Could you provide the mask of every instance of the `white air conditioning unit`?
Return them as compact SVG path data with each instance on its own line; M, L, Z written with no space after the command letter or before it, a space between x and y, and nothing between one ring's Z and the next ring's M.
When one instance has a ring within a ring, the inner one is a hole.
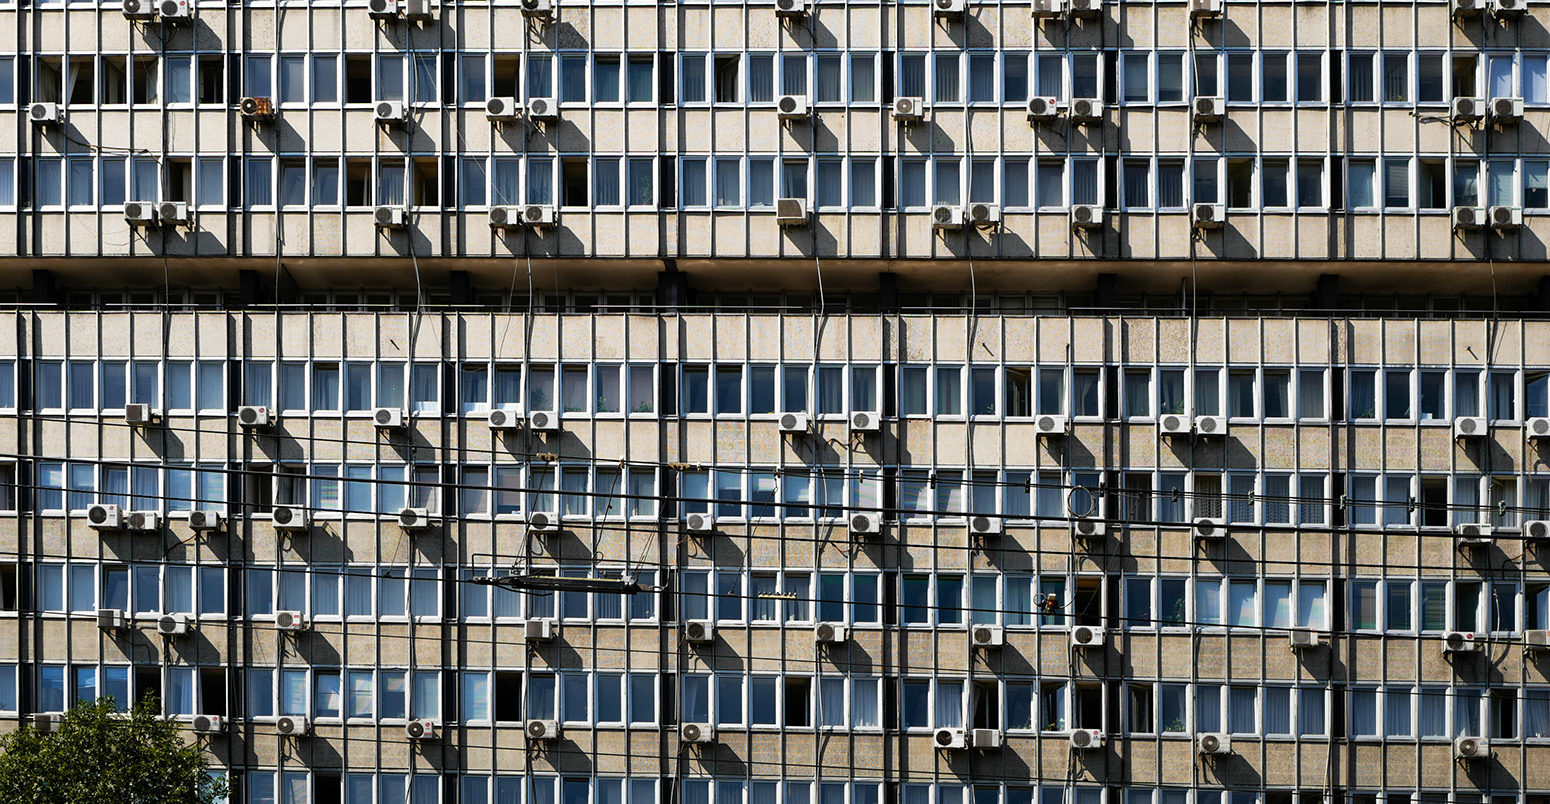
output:
M212 715L202 714L194 716L192 723L192 729L195 733L208 734L219 733L225 731L226 721L222 715Z
M1534 440L1550 438L1550 417L1531 417L1526 420L1525 425L1526 433L1529 439Z
M149 0L122 0L121 10L125 17L132 19L152 19L155 15L155 4Z
M1491 544L1493 540L1494 529L1491 525L1475 523L1460 523L1455 526L1455 534L1459 544L1478 546Z
M406 210L401 207L386 205L377 205L373 211L373 219L375 227L383 229L400 229L405 227L407 220Z
M1196 735L1196 749L1199 754L1216 756L1232 754L1232 741L1229 734L1209 732Z
M970 632L971 642L975 647L990 648L998 648L1005 645L1005 633L1002 625L980 624L971 627Z
M368 13L371 18L381 19L397 17L400 13L399 0L368 0Z
M558 530L558 517L554 512L536 511L528 513L527 520L527 525L529 532L542 533L549 533Z
M97 625L100 630L119 630L128 627L128 617L122 609L98 609L96 613Z
M1445 653L1479 652L1481 648L1480 644L1476 639L1476 635L1472 632L1449 631L1444 633L1441 639L1441 649Z
M969 741L973 748L981 750L1000 749L1003 744L1003 733L998 729L977 728L969 731Z
M1450 103L1449 119L1455 123L1464 123L1478 121L1486 116L1488 109L1486 101L1483 97L1454 97Z
M439 735L439 727L437 721L426 719L415 719L407 722L405 726L405 735L408 739L416 741L427 741L436 740Z
M1197 96L1192 102L1192 120L1197 123L1203 123L1219 121L1226 115L1226 105L1225 98L1221 96Z
M819 622L814 629L814 641L818 644L836 644L846 642L849 636L848 627L842 624L829 622Z
M1227 533L1225 521L1222 517L1212 517L1200 516L1193 519L1193 528L1194 536L1198 539L1221 539L1226 537Z
M1550 520L1530 520L1523 523L1522 528L1522 538L1529 540L1543 540L1550 539Z
M405 0L402 4L404 17L410 20L433 20L436 6L433 0Z
M1003 520L998 517L986 515L974 515L969 517L968 526L970 534L982 536L997 535L1003 533Z
M556 720L542 719L531 719L526 721L524 728L524 732L528 739L533 741L550 742L557 740L560 734L559 724Z
M268 97L249 96L241 98L238 105L240 114L245 118L255 121L268 120L274 118L274 107L272 99Z
M63 105L52 102L33 102L28 107L28 118L33 124L46 126L64 123L65 115Z
M1053 121L1060 116L1061 111L1057 97L1037 96L1029 98L1026 107L1026 115L1029 121L1033 123Z
M1198 229L1219 229L1224 225L1227 213L1225 204L1198 203L1191 206L1191 221L1193 226Z
M142 426L154 424L154 411L149 403L129 403L124 406L124 417L125 423L134 426Z
M98 530L117 530L123 528L123 513L118 505L110 504L92 504L87 509L86 517L88 525L92 528Z
M436 527L437 520L426 507L405 507L399 511L397 517L400 527L407 531L424 531Z
M1193 433L1193 422L1187 415L1179 414L1162 414L1157 421L1160 435L1185 436Z
M1318 632L1311 629L1293 629L1288 634L1288 645L1292 651L1301 650L1316 649L1322 645L1322 635Z
M524 640L529 642L548 641L554 638L556 631L556 620L552 618L529 618L524 623Z
M267 427L273 425L273 416L270 410L264 406L241 406L237 409L236 416L238 424L245 429Z
M1097 98L1077 98L1072 100L1068 108L1068 116L1072 121L1080 123L1089 123L1102 121L1104 114L1104 106L1102 100Z
M1534 629L1524 631L1524 646L1526 650L1535 651L1541 651L1550 650L1550 630Z
M310 524L310 516L306 510L295 506L274 506L271 512L271 522L276 531L306 531Z
M512 229L521 228L524 224L522 220L522 208L518 206L492 206L487 213L487 222L494 229Z
M942 204L935 204L930 207L931 225L936 229L957 229L962 227L964 223L964 215L962 207L954 205Z
M714 518L710 514L701 512L688 514L685 519L685 526L688 531L699 533L708 533L714 531Z
M1201 415L1195 417L1194 425L1196 433L1203 437L1217 437L1224 436L1227 431L1227 417L1216 415Z
M1521 207L1500 205L1488 208L1488 218L1490 225L1493 229L1511 229L1521 227L1523 223L1523 211Z
M848 422L850 433L873 433L880 432L881 428L880 416L876 412L868 411L855 411L850 414Z
M1222 12L1222 0L1190 0L1190 7L1189 9L1191 17L1210 17L1219 16Z
M776 14L784 16L801 16L809 13L810 4L810 0L776 0L775 6Z
M543 229L555 226L557 222L557 211L553 205L543 204L526 204L521 207L521 222L531 228L538 229Z
M1074 17L1090 17L1098 15L1102 10L1102 4L1103 0L1068 0L1070 15Z
M1086 517L1077 517L1071 523L1071 529L1073 536L1083 539L1100 539L1106 536L1106 523L1097 519Z
M192 618L187 613L169 613L157 616L156 625L158 634L165 636L179 636L186 635L191 629Z
M1489 741L1481 737L1465 736L1454 740L1454 754L1456 759L1467 760L1488 759L1491 754Z
M1068 435L1070 431L1070 420L1066 416L1054 414L1040 414L1034 420L1034 431L1036 436L1042 436L1051 437Z
M223 518L220 512L212 510L193 510L188 513L188 524L191 529L197 531L215 531L221 528Z
M964 14L966 9L966 0L933 0L933 6L934 12L938 17L953 16L960 16Z
M1063 16L1066 12L1066 4L1065 0L1033 0L1032 9L1032 15L1036 18L1046 18Z
M1076 626L1070 630L1070 643L1072 648L1091 648L1103 646L1105 641L1105 630L1099 627L1089 626Z
M1454 229L1477 229L1485 227L1488 223L1487 212L1485 208L1472 206L1454 206L1451 211L1451 221Z
M529 97L526 104L526 112L528 119L536 121L550 121L558 119L558 106L554 97L540 96L538 97Z
M1464 439L1483 438L1487 433L1488 428L1486 419L1482 417L1459 417L1454 420L1453 432L1455 439Z
M559 416L552 411L529 411L527 418L527 425L529 430L537 432L551 432L559 430Z
M138 532L159 532L161 528L161 522L160 513L153 511L132 511L125 515L125 525L128 530Z
M946 750L961 750L968 748L968 734L964 728L937 728L933 735L933 743L936 748Z
M554 15L554 5L553 0L521 0L521 11L524 15L544 19L551 19Z
M777 224L783 226L802 226L809 223L809 216L806 198L781 198L776 200L775 211Z
M1527 0L1491 0L1489 7L1492 12L1498 16L1512 16L1522 14L1526 12L1528 3Z
M135 201L129 201L124 204L124 219L133 226L153 226L156 222L157 205L153 202Z
M1524 113L1524 99L1520 97L1498 97L1489 99L1489 116L1493 123L1511 123L1516 122L1522 118Z
M781 414L779 421L779 428L782 433L793 434L803 434L809 432L811 428L810 417L804 412L789 412Z
M379 407L373 410L373 422L376 427L382 429L402 429L405 424L405 413L401 408Z
M1103 227L1105 220L1105 213L1103 208L1096 204L1079 204L1072 207L1070 213L1070 221L1073 228L1080 229L1097 229Z
M707 744L714 741L715 731L714 727L708 723L683 723L680 727L680 736L683 742L689 744Z
M158 14L163 22L184 22L191 19L193 10L188 0L161 0L158 4Z
M276 731L278 735L288 737L300 737L309 734L312 724L309 717L301 715L283 715L276 720Z
M716 627L712 621L706 620L691 620L684 623L683 628L683 637L686 642L695 643L712 643L715 639Z
M1069 745L1072 750L1091 750L1100 749L1104 746L1106 739L1103 731L1092 729L1079 729L1069 732Z
M487 118L493 120L515 120L520 117L522 108L519 100L514 97L492 97L487 99L485 106L485 113Z
M780 95L776 101L776 107L779 118L783 120L798 120L810 118L811 112L807 97L803 95Z
M1487 4L1487 0L1452 0L1451 4L1452 12L1455 16L1475 16L1480 14Z
M969 224L979 227L990 227L999 226L1002 222L1002 211L1000 206L992 203L975 202L969 204L966 209L966 219Z
M303 612L291 610L275 611L275 626L278 631L299 632L307 629L307 622Z
M408 121L408 107L403 101L391 100L383 100L375 103L375 120L379 123L399 125Z
M910 125L923 122L927 111L924 98L916 96L895 97L891 107L892 116L895 121L903 124Z
M520 414L514 410L499 408L489 410L486 416L488 428L493 431L506 431L519 429L522 421Z
M862 535L877 535L881 533L882 525L881 515L876 512L855 512L849 515L849 524L848 529L851 534Z

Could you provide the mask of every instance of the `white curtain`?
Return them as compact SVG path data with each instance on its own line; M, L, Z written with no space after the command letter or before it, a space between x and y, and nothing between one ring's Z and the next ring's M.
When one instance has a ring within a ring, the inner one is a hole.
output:
M820 680L820 695L819 699L820 713L820 725L827 726L843 726L845 722L845 713L844 702L846 681L842 678L825 678Z
M1530 689L1525 692L1524 715L1524 738L1541 738L1550 737L1550 691L1542 689Z
M1316 688L1303 688L1298 690L1298 708L1299 734L1306 736L1321 736L1326 733L1325 712L1325 690Z
M1219 685L1198 685L1196 692L1196 720L1195 727L1197 732L1219 731L1221 727L1221 701Z
M613 206L621 204L620 161L615 158L599 158L594 165L594 206Z
M851 723L853 728L878 728L881 724L878 681L874 679L857 679L853 682L851 702Z
M1385 735L1391 737L1406 737L1412 735L1411 715L1410 708L1411 692L1408 688L1401 690L1390 690L1385 693L1384 707Z
M939 682L937 684L935 703L935 726L940 727L955 728L963 726L963 686L961 682Z
M1374 737L1378 735L1377 712L1377 692L1372 690L1354 690L1351 694L1351 723L1352 737Z
M1032 580L1032 576L1016 576L1006 578L1005 601L1006 625L1031 625L1033 621Z
M1288 735L1292 734L1291 719L1291 689L1283 687L1265 687L1263 697L1263 733L1267 735Z
M773 101L774 77L774 60L772 55L766 54L750 54L747 59L748 63L748 102L765 103Z
M1258 699L1258 688L1241 686L1229 687L1229 731L1238 734L1256 734L1256 719Z

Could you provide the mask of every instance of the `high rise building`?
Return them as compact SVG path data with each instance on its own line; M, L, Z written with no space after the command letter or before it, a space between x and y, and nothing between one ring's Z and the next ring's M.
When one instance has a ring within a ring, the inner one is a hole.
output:
M0 269L0 724L48 723L78 700L156 696L255 804L1550 804L1550 548L1549 13L1522 0L1018 2L405 0L0 2Z

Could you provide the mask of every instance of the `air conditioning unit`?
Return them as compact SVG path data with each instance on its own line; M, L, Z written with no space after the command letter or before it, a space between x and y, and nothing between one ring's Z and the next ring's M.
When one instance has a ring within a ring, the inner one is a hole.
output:
M688 531L700 533L708 533L714 531L714 519L709 513L691 513L686 516L685 521L685 526Z
M32 724L35 730L41 734L50 734L56 732L62 727L63 717L61 714L34 714L32 717Z
M405 735L409 740L424 741L436 740L439 735L439 729L436 721L427 719L415 719L407 722L405 726Z
M803 434L809 432L811 428L810 416L803 412L788 412L782 414L779 419L779 428L782 433L793 434Z
M289 632L299 632L306 629L307 623L304 614L299 611L289 610L275 611L275 626L277 630Z
M403 101L391 100L383 100L375 103L375 120L379 123L394 125L400 125L408 121L408 107Z
M158 4L158 13L163 22L186 22L192 18L192 7L188 0L161 0Z
M554 638L556 631L556 621L552 618L529 618L524 623L524 640L529 642L548 641Z
M1202 415L1195 417L1195 432L1203 437L1215 437L1224 436L1227 431L1227 417L1216 415Z
M1101 12L1102 0L1068 0L1069 4L1069 12L1071 16L1080 18L1096 16Z
M368 13L370 17L378 19L394 18L398 16L400 12L399 4L398 0L368 0Z
M880 416L875 412L867 411L855 411L850 414L848 423L850 432L855 433L871 433L880 432L881 428Z
M978 202L969 204L966 210L966 217L969 224L979 227L990 227L999 226L1002 222L1002 211L999 205L990 203Z
M406 507L399 511L397 517L400 527L407 531L424 531L436 527L437 521L426 507Z
M1509 229L1521 227L1523 223L1523 212L1522 207L1500 205L1490 207L1488 211L1488 218L1490 225L1493 229Z
M536 121L558 120L558 106L554 97L530 97L526 104L526 112L528 119Z
M1058 99L1052 97L1043 96L1029 98L1026 107L1026 114L1029 121L1035 123L1052 121L1058 118L1061 112Z
M1003 744L1003 733L998 729L976 728L969 732L969 740L972 747L982 750L997 749L1001 748Z
M524 15L544 19L552 19L554 15L554 5L553 0L522 0L521 5L521 11Z
M1485 227L1488 222L1486 208L1470 206L1457 206L1452 208L1451 213L1452 225L1454 229L1477 229Z
M1219 16L1222 12L1222 0L1190 0L1190 5L1189 9L1191 17L1212 17Z
M117 530L123 528L123 513L118 505L110 504L93 504L88 507L86 516L88 525L92 528L98 530Z
M1191 434L1193 430L1193 423L1187 415L1177 414L1164 414L1158 418L1158 426L1160 435L1183 436Z
M1032 9L1032 15L1036 18L1047 18L1063 16L1066 12L1066 4L1065 0L1033 0Z
M142 426L154 424L154 412L150 404L144 403L127 403L124 407L124 417L125 423L134 426Z
M521 220L523 224L535 229L543 229L553 227L557 222L557 211L553 205L541 204L526 204L521 207Z
M1070 213L1070 219L1072 227L1078 229L1098 229L1104 225L1105 215L1103 208L1099 205L1093 204L1079 204L1072 207Z
M1199 123L1213 122L1221 120L1226 115L1226 105L1225 98L1221 96L1197 96L1192 103L1192 118L1194 122Z
M881 533L882 525L881 515L876 512L855 512L849 515L849 533L859 535L877 535Z
M554 411L530 411L527 417L527 425L529 430L537 432L552 432L560 430L559 417Z
M809 13L809 0L776 0L775 6L776 14L784 16L801 16Z
M488 411L486 415L487 427L493 431L506 431L519 429L521 422L521 415L511 409L496 408Z
M1225 204L1198 203L1191 206L1191 221L1193 226L1198 229L1219 229L1224 225L1227 213Z
M956 229L961 228L964 222L964 215L962 207L945 204L936 204L931 206L930 213L932 226L936 229Z
M273 527L278 531L303 531L309 528L310 522L309 513L304 509L292 506L275 506L271 512L271 519Z
M529 740L546 742L558 740L560 732L559 724L556 720L542 719L531 719L525 722L524 732Z
M1483 438L1487 433L1487 420L1482 417L1459 417L1454 420L1453 432L1455 439L1462 439Z
M1550 520L1544 520L1530 520L1523 523L1522 528L1522 538L1529 540L1543 540L1550 539Z
M1068 435L1070 431L1070 420L1067 416L1052 414L1041 414L1034 419L1034 431L1037 436L1051 437Z
M271 120L274 116L274 106L270 97L254 97L250 96L241 98L238 105L241 116L246 119L256 122Z
M494 229L515 229L523 226L522 213L522 208L517 206L493 206L487 212L487 222Z
M529 532L542 533L555 532L558 528L557 515L551 512L536 511L528 513L527 520L527 527Z
M947 16L960 16L964 14L966 9L966 0L933 0L933 8L936 15L940 17Z
M1232 754L1232 742L1229 734L1209 732L1196 735L1196 749L1199 754L1217 756Z
M1070 643L1072 648L1091 648L1103 646L1105 639L1105 630L1099 627L1089 626L1075 626L1070 633Z
M693 744L706 744L714 741L715 729L710 723L682 723L680 727L680 737L684 743Z
M1102 121L1104 113L1104 105L1100 98L1078 98L1072 100L1068 108L1068 116L1072 121L1080 123L1090 123Z
M405 413L401 408L379 407L373 410L373 422L376 427L382 429L403 429L405 422Z
M191 221L189 206L186 202L161 202L157 208L157 217L162 223L171 224L185 224Z
M125 17L132 19L152 19L155 15L155 6L151 0L122 0L121 10Z
M810 118L811 112L807 97L803 95L780 95L776 101L776 107L779 118L783 120L796 120Z
M1455 533L1459 544L1477 546L1490 545L1493 541L1494 528L1490 525L1475 523L1461 523L1455 526Z
M1101 730L1089 729L1079 729L1069 732L1069 743L1072 750L1090 750L1101 749L1105 743L1105 735Z
M982 624L972 626L970 630L971 643L976 647L989 648L999 648L1005 644L1005 633L1003 627L997 625Z
M690 620L683 624L683 637L686 642L695 643L710 643L714 641L716 629L714 623L708 620Z
M429 20L434 19L435 3L431 0L405 0L402 5L404 17L410 20Z
M1489 99L1489 116L1492 121L1498 123L1511 123L1520 120L1524 113L1524 100L1520 97L1500 97Z
M219 733L225 731L226 721L222 715L208 715L202 714L194 716L192 723L192 729L195 733L208 734Z
M1526 0L1491 0L1489 7L1494 14L1498 16L1506 16L1519 15L1525 13L1528 4Z
M157 206L154 202L130 201L124 204L124 219L133 226L150 226L156 223Z
M1086 517L1077 517L1071 523L1071 529L1073 536L1083 539L1100 539L1106 536L1106 523L1097 519Z
M1550 650L1550 630L1533 629L1524 631L1524 646L1526 650L1537 651L1541 651Z
M801 226L809 223L809 217L806 198L781 198L776 201L775 211L777 224L783 226Z
M947 750L961 750L968 747L968 735L965 729L959 728L937 728L933 735L933 742L936 748Z
M907 96L903 97L896 97L892 103L891 112L894 120L905 125L911 125L923 122L925 118L927 109L924 98L915 96Z
M999 517L984 515L974 515L969 518L968 525L969 532L974 535L985 536L1002 534L1003 530L1003 521Z
M820 644L836 644L846 642L849 635L847 626L842 624L829 622L819 622L814 629L814 642Z
M1201 516L1193 519L1193 529L1195 537L1199 539L1221 539L1226 537L1227 531L1224 518L1218 517L1209 517Z
M310 733L312 724L308 716L296 715L287 715L279 717L276 721L276 731L278 735L288 737L300 737Z
M1491 754L1489 741L1480 737L1466 736L1455 739L1454 744L1454 754L1456 759L1467 760L1488 759Z
M157 633L164 636L179 636L186 635L191 629L192 618L187 613L170 613L159 615L156 620Z
M373 220L376 227L382 229L400 229L405 227L407 219L406 211L401 206L379 205L373 209Z
M220 529L223 517L220 512L212 510L193 510L188 513L188 524L191 529L197 531L214 531Z
M1544 417L1531 417L1526 420L1525 427L1526 433L1529 439L1534 440L1550 438L1550 417Z
M1488 110L1486 100L1480 97L1454 97L1450 103L1449 119L1454 123L1464 123L1477 121L1485 117Z
M518 99L514 97L492 97L486 100L485 113L487 118L493 120L514 120L519 118L521 113L521 105Z
M97 625L100 630L118 630L126 628L128 624L127 614L121 609L98 609L96 613Z
M1444 633L1441 639L1441 649L1445 653L1479 652L1482 648L1476 640L1476 635L1472 632L1449 631Z
M161 521L159 513L154 511L131 511L125 517L125 525L128 530L138 532L159 532L161 528Z
M1452 0L1451 5L1453 15L1458 16L1474 16L1479 15L1486 6L1487 0Z
M1316 649L1322 645L1322 635L1318 632L1311 629L1294 629L1289 632L1288 637L1289 648L1294 651L1299 650Z
M33 124L46 126L64 123L65 115L63 106L57 103L49 102L33 102L28 107L28 118Z

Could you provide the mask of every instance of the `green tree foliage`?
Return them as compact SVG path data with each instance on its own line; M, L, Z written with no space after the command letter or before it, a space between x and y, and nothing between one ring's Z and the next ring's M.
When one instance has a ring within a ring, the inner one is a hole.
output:
M209 774L206 752L183 741L178 724L161 717L159 703L148 697L126 714L117 712L111 697L80 705L65 715L61 727L47 735L30 725L0 738L0 801L15 804L213 804L227 795L226 781Z

